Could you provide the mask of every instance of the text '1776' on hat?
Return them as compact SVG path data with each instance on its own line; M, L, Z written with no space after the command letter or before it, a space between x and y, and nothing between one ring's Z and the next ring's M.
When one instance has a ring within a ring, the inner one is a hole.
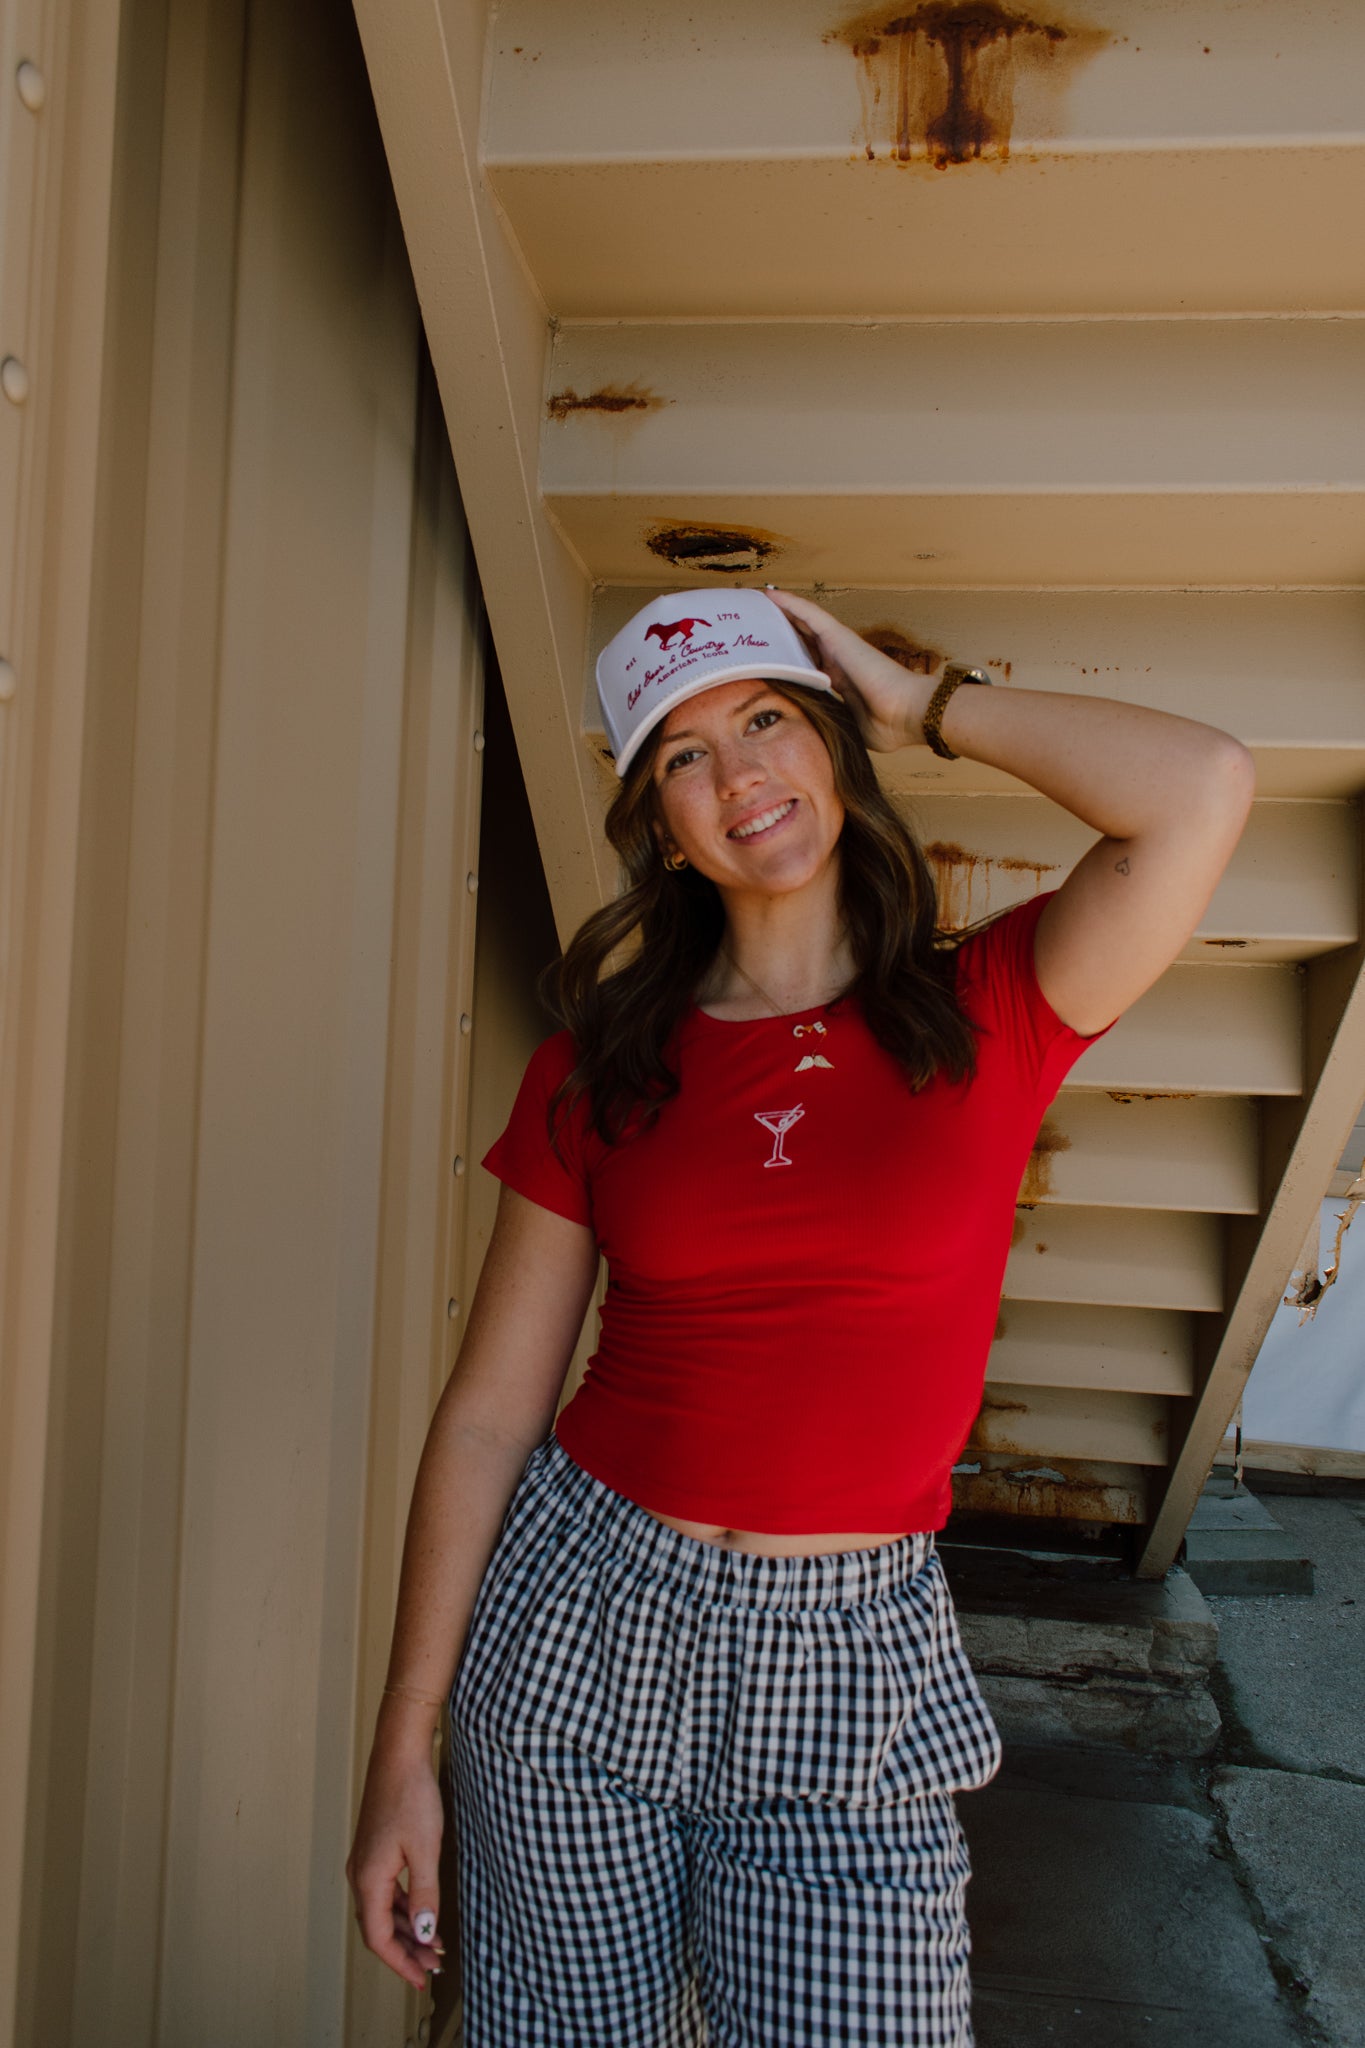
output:
M618 776L622 776L645 738L674 705L718 685L747 678L787 681L833 692L829 677L816 665L786 614L760 590L730 588L690 590L653 599L602 649L596 672L599 701Z

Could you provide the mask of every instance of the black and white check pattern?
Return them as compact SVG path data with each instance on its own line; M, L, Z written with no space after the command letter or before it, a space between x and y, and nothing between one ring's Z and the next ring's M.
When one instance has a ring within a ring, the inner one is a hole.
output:
M986 1783L999 1765L999 1739L966 1663L933 1537L919 1534L873 1550L777 1560L737 1554L678 1535L583 1472L551 1438L529 1460L481 1591L451 1702L467 2048L922 2048L968 2048L972 2040L964 1895L969 1865L951 1794Z

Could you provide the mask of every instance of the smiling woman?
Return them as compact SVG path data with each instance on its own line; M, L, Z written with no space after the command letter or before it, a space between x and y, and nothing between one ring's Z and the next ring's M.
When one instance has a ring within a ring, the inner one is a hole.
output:
M781 866L747 860L734 866L734 882L742 888L748 882L768 895L786 879L789 887L827 868L843 824L843 807L836 797L831 759L813 727L792 701L781 702L775 687L742 681L721 685L669 716L662 729L653 769L660 810L659 836L667 852L679 851L707 872L706 855L714 861L735 846L754 856L771 853L775 844L783 857Z
M1020 1179L1043 1113L1074 1059L1172 960L1195 925L1239 834L1251 796L1249 757L1226 733L1131 706L914 675L802 597L696 589L646 606L602 655L598 684L622 782L606 825L623 867L623 891L574 936L553 978L563 1028L533 1055L507 1129L485 1162L504 1183L501 1212L460 1361L435 1416L413 1499L387 1695L350 1866L367 1940L397 1968L420 1968L438 1892L428 1747L436 1708L450 1686L468 2047L809 2042L964 2048L971 2042L964 1848L952 1796L991 1777L1000 1745L962 1650L934 1540L981 1393ZM1063 886L954 941L939 930L932 875L874 772L869 753L914 743L992 763L1070 808L1100 836ZM556 1402L601 1256L610 1271L599 1344L581 1388L556 1419Z
M668 1039L690 1002L731 1021L805 1009L858 985L860 1008L871 1032L919 1087L939 1071L961 1080L971 1069L973 1038L952 993L952 957L939 945L934 880L919 846L882 790L852 710L832 689L744 678L719 682L661 712L632 755L605 827L625 871L622 894L577 933L557 971L555 998L580 1057L558 1106L584 1096L598 1134L610 1143L639 1104L666 1102L677 1088ZM619 975L603 974L617 949L638 940L633 960Z

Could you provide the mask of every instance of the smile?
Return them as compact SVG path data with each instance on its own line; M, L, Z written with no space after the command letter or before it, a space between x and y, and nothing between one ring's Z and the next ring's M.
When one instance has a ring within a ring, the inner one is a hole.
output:
M727 835L731 839L747 839L769 830L788 816L795 806L796 799L788 799L731 830Z

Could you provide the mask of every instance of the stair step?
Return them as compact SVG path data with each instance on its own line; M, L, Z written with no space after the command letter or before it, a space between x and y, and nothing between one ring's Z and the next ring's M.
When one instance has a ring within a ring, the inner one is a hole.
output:
M1311 1594L1314 1586L1314 1564L1299 1542L1288 1536L1271 1513L1254 1494L1244 1490L1228 1495L1215 1482L1207 1486L1195 1506L1185 1538L1185 1564L1190 1576L1204 1593L1246 1595L1277 1593Z
M864 34L859 57L826 0L745 6L698 0L673 16L610 0L500 0L483 138L486 171L550 311L561 317L999 314L1342 310L1362 304L1352 225L1365 213L1358 79L1365 65L1365 30L1355 10L1257 0L1187 9L1099 0L1084 11L1094 29L1049 47L1025 35L989 51L986 160L935 166L916 109L946 100L946 53L922 38Z
M1269 1533L1281 1531L1281 1525L1257 1496L1244 1488L1226 1491L1220 1481L1209 1481L1197 1502L1188 1525L1189 1530L1205 1534L1244 1533L1248 1532Z
M1004 1280L1005 1302L1067 1302L1122 1307L1215 1311L1222 1307L1223 1245L1219 1219L1206 1214L1057 1206L1018 1212Z
M1010 1301L1003 1303L996 1337L989 1354L986 1377L990 1386L1069 1387L1100 1391L1184 1395L1193 1392L1192 1331L1189 1316L1175 1310Z
M1098 1391L1090 1388L1009 1387L987 1384L983 1404L969 1439L968 1458L978 1450L1043 1458L1097 1459L1133 1465L1160 1466L1166 1464L1169 1429L1166 1397L1142 1393Z
M1047 1522L1059 1520L1136 1526L1147 1520L1150 1468L1112 1461L1067 1459L1049 1456L1042 1460L974 1449L965 1454L952 1479L954 1513L976 1516L1022 1516Z
M550 395L635 392L640 410L574 410L546 422L541 445L541 483L552 512L592 576L605 581L657 580L659 562L694 546L697 526L749 539L753 554L732 556L739 573L826 584L1356 584L1365 542L1365 325L1309 320L855 324L589 325L560 327L554 344ZM699 580L715 571L691 553Z
M1070 694L1096 694L1200 717L1235 732L1255 755L1260 797L1353 797L1365 783L1365 610L1356 591L971 591L926 589L828 590L821 600L858 631L881 631L932 674L948 658L987 668L998 680ZM921 747L881 757L878 764L885 785L896 794L1022 790L1016 779L972 761L941 762ZM590 661L585 674L584 725L591 745L603 744L591 673L597 652L643 602L688 578L681 569L671 583L654 581L648 588L605 586L595 598Z
M1020 1201L1049 1213L1052 1204L1255 1214L1258 1204L1259 1168L1256 1113L1249 1102L1236 1098L1138 1098L1114 1102L1107 1094L1066 1088L1047 1113L1020 1189Z
M1276 965L1224 964L1208 966L1177 963L1079 1059L1070 1076L1072 1087L1101 1089L1120 1096L1159 1094L1297 1095L1303 1091L1299 969Z
M1190 1576L1205 1594L1247 1596L1271 1593L1309 1595L1314 1591L1314 1564L1297 1542L1282 1533L1249 1532L1191 1533L1186 1539L1184 1563Z
M1072 1742L1133 1752L1199 1756L1207 1753L1216 1739L1220 1720L1206 1683L1219 1640L1216 1621L1192 1579L1177 1570L1159 1585L1137 1585L1109 1560L1049 1557L953 1544L950 1527L943 1558L967 1651L1007 1745Z
M1182 957L1199 960L1216 951L1235 950L1240 959L1298 961L1354 942L1358 928L1359 824L1355 806L1346 802L1256 802L1231 862ZM958 930L1058 884L1095 841L1095 833L1056 804L1038 795L919 795L903 800L907 817L934 866L944 925Z

